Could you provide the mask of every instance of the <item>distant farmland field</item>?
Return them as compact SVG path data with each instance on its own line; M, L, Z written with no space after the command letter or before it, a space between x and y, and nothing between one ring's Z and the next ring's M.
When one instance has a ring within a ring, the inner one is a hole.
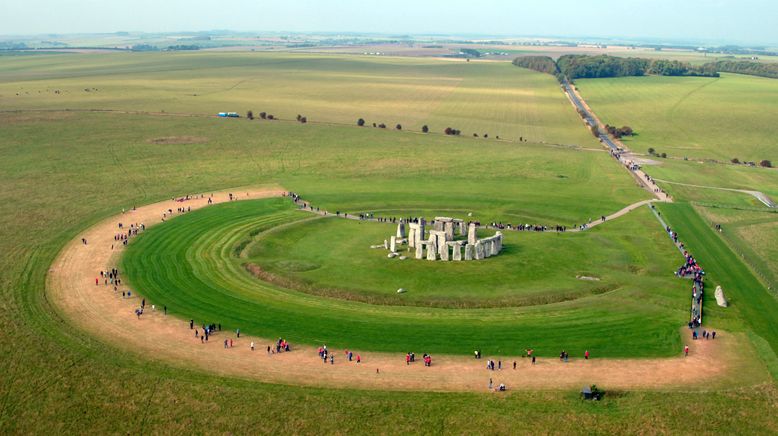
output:
M594 147L599 146L580 124L554 79L547 75L513 67L510 63L449 61L413 58L368 58L360 56L342 56L244 53L169 53L31 56L4 60L0 67L0 107L20 109L46 108L107 109L130 111L178 112L211 115L219 111L266 112L282 119L295 119L299 113L310 121L353 124L361 117L370 125L384 123L390 130L400 123L404 129L420 130L425 123L433 132L442 132L447 126L461 130L463 135L499 136L503 139L539 141Z
M720 78L646 76L603 79L580 79L576 81L580 92L603 123L620 126L629 125L639 134L624 140L625 144L637 152L644 153L650 147L674 157L711 158L726 161L736 157L742 161L778 160L778 81L773 79L733 74L722 74Z

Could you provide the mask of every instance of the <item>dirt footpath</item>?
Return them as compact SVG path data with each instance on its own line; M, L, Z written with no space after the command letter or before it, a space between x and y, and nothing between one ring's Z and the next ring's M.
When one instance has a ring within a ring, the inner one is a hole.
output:
M203 345L189 328L188 321L164 315L160 306L153 312L148 301L146 313L138 320L134 311L141 301L138 296L123 300L121 293L123 286L115 293L112 286L94 285L99 272L114 267L123 247L113 239L119 224L144 223L147 227L162 224L163 211L189 206L193 210L206 206L209 193L204 197L181 202L167 201L146 206L110 218L88 229L65 247L51 267L47 283L47 291L56 307L76 326L108 343L131 350L148 359L167 362L175 366L200 369L223 375L287 384L396 390L461 391L486 391L491 377L495 385L505 383L510 390L575 388L594 383L612 389L641 388L666 388L706 384L723 375L737 373L744 360L738 357L735 337L724 334L714 341L690 341L691 352L688 358L681 357L662 359L583 359L575 355L568 364L555 359L539 359L534 367L526 357L491 357L503 361L502 371L485 370L487 356L478 361L471 357L435 355L432 367L424 367L420 356L415 364L406 365L403 353L374 353L352 350L361 355L362 363L347 362L343 350L334 350L335 364L322 363L314 347L297 345L291 337L293 351L268 356L266 349L272 339L244 336L238 339L231 332L219 332ZM283 190L248 190L232 190L238 200L280 196ZM227 192L213 193L213 203L229 201ZM224 338L233 339L235 348L223 349ZM254 341L257 351L250 351L249 344ZM511 368L514 360L518 362L516 371ZM80 238L87 238L88 246L82 243Z

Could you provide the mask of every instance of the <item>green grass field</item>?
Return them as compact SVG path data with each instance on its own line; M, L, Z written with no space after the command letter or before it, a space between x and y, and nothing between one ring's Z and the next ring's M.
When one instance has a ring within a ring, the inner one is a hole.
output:
M414 253L403 246L400 253L410 257L404 261L387 259L386 250L369 248L392 235L396 227L390 224L334 219L306 221L252 238L240 257L276 276L276 282L306 292L345 298L376 304L448 307L499 307L540 305L581 298L617 290L623 298L642 289L655 289L657 297L665 292L672 301L684 286L665 273L674 268L679 259L670 244L663 244L660 230L646 210L590 232L563 234L505 231L504 252L484 262L450 262L443 265L413 259ZM646 250L661 252L664 261L660 264L642 254ZM494 235L495 230L482 230L482 236ZM405 288L408 293L397 295L397 288ZM581 276L598 280L581 280ZM581 258L581 252L590 253Z
M766 78L733 74L722 74L720 78L678 77L655 76L576 80L580 92L603 123L620 126L629 124L639 135L624 139L625 144L636 152L645 153L649 147L674 157L711 158L726 162L736 157L743 161L778 160L778 126L775 122L775 116L778 112L778 81Z
M268 123L195 117L63 112L0 113L0 327L0 433L134 433L187 432L218 433L514 433L518 432L687 433L692 422L702 422L699 433L776 433L776 388L774 382L727 387L609 392L601 403L581 402L576 392L515 389L502 396L467 393L392 392L274 385L222 376L160 361L80 330L56 308L46 290L47 273L61 248L91 225L127 208L184 194L246 186L279 184L330 210L415 211L429 215L444 209L473 212L476 219L572 225L648 197L605 153L555 147L318 124ZM310 64L301 56L200 54L102 56L22 56L0 61L0 109L5 110L91 108L208 114L220 110L266 110L292 119L299 111L313 120L353 123L354 115L410 127L468 119L470 129L505 129L533 140L597 147L551 79L507 65L410 60L371 60L312 56ZM383 305L373 324L360 323L341 315L346 308L365 307L364 303L332 298L322 326L303 318L320 296L268 286L247 273L229 252L255 230L299 216L280 200L260 214L259 203L239 202L182 216L148 232L130 248L142 249L144 244L168 244L170 250L153 254L169 262L185 244L220 261L222 276L201 278L204 287L238 282L235 292L260 291L269 298L251 303L271 305L290 317L243 327L271 335L277 331L311 344L321 335L350 339L369 349L394 350L409 340L442 352L462 353L450 338L456 331L466 336L465 352L485 338L511 352L532 344L546 355L556 351L563 340L571 351L594 344L606 355L667 355L678 348L678 321L688 310L665 285L669 279L660 272L676 262L651 215L639 211L578 236L580 251L602 249L620 256L613 265L625 265L629 256L646 271L613 273L612 284L635 278L662 289L630 288L555 304L561 315L552 321L534 306L453 310L461 320L432 321L427 332L410 331L418 322L408 314L452 309ZM720 329L745 332L776 378L775 300L687 202L660 208L707 268L712 282L731 290L732 311L706 305L707 320ZM226 305L238 296L221 293L222 304L189 301L188 311L201 317L244 316ZM464 332L478 309L516 330L478 324L473 332ZM368 102L348 86L354 83L382 88ZM221 241L214 245L180 230L191 226ZM607 339L617 334L607 329L624 330L622 349ZM399 338L378 343L381 333L395 327ZM151 283L142 293L154 299L164 294ZM408 321L392 327L387 310ZM494 101L495 109L479 121L477 113ZM43 92L54 87L69 91L57 97ZM395 102L372 106L379 95ZM241 79L262 77L228 90ZM447 77L462 83L449 91ZM608 269L599 263L588 266L596 272ZM318 114L321 100L334 102ZM95 94L82 91L89 85L100 89ZM186 94L203 94L204 104ZM515 235L539 239L557 235ZM630 302L619 297L628 295L643 299ZM294 67L276 65L286 59Z
M406 129L420 130L426 123L433 132L442 133L446 127L458 128L467 136L476 133L513 140L526 139L595 148L599 146L580 124L554 79L546 75L513 67L510 63L447 61L412 58L376 58L316 55L237 53L136 53L128 54L25 56L6 59L0 66L0 107L18 109L62 108L79 109L109 109L127 111L161 111L213 115L221 111L235 111L245 115L246 111L267 112L283 119L295 119L297 114L303 114L312 122L355 124L360 117L370 123L385 123L391 130L398 123Z

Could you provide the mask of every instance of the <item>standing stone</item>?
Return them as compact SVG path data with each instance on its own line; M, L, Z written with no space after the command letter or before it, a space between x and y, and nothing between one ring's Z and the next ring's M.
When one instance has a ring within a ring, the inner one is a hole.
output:
M421 239L419 236L419 225L415 223L409 223L408 226L409 231L408 238L408 243L410 248L416 247L417 242Z
M395 236L391 236L390 239L390 251L392 252L396 252L397 244L397 237Z
M468 244L470 244L475 245L477 240L476 230L476 226L475 223L470 223L468 227Z
M454 223L449 221L444 223L444 229L447 241L451 241L454 240Z
M728 307L728 302L723 292L723 290L721 286L717 286L714 295L717 302L717 305L721 307Z
M464 259L465 261L469 261L473 260L474 254L474 245L468 243L465 247L465 255Z
M429 260L433 261L437 260L437 252L438 248L436 242L436 237L432 236L431 236L427 244L427 260Z
M494 251L495 245L494 238L490 238L484 247L484 257L487 258L492 256L496 253Z
M496 245L495 254L499 254L501 252L502 248L503 235L499 230L496 234L496 240L495 238Z
M443 242L440 252L440 259L443 261L449 261L450 259L449 252L450 248L448 244L444 243Z
M426 221L424 218L420 218L422 219L419 219L419 239L421 240L425 240L426 238Z
M462 247L460 243L455 243L451 245L453 250L452 253L452 260L455 261L461 261L462 259Z
M442 245L444 245L446 241L445 240L445 233L442 231L433 230L429 232L430 234L430 240L435 240L436 247L440 255L442 252Z
M406 237L405 230L405 224L402 220L398 223L397 227L396 236L398 239L402 239Z
M415 249L415 258L418 259L423 259L423 243L420 241L416 244Z
M474 259L476 260L480 260L484 259L484 247L481 241L479 239L474 245Z
M458 221L457 222L458 232L460 236L465 236L467 233L467 228L465 222L461 220L460 220Z
M433 230L436 231L443 231L443 222L437 218L434 220L433 221Z

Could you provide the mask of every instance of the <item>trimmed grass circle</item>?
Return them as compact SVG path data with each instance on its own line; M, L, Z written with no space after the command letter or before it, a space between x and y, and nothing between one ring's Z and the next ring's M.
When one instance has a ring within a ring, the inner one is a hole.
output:
M527 347L532 347L541 355L555 355L562 349L575 353L591 350L601 356L668 356L676 354L680 341L677 330L685 315L685 283L665 279L673 262L669 246L657 263L667 268L660 277L646 276L639 288L653 284L656 288L648 291L626 286L608 293L558 303L521 307L500 307L484 309L463 309L378 305L314 295L262 282L245 270L246 260L238 256L246 246L246 238L261 238L262 232L312 217L296 210L285 198L228 203L183 215L151 228L131 243L120 265L133 289L157 305L167 305L171 314L200 323L207 322L221 323L224 329L240 328L242 332L268 338L285 337L295 343L321 344L373 351L404 352L411 350L451 354L470 354L475 348L491 353L519 355ZM649 222L648 210L635 213L639 223ZM649 228L648 239L655 237L654 227ZM603 233L594 230L586 235L596 236ZM629 255L640 255L639 249Z

